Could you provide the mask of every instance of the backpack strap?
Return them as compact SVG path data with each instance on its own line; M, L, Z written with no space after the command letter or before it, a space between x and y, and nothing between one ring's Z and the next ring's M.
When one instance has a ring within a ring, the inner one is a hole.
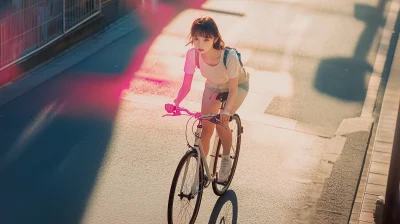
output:
M226 68L227 68L227 57L229 53L230 48L231 49L234 50L238 57L240 65L241 65L242 68L243 66L243 64L241 60L241 54L236 50L238 49L234 48L226 47L224 50L224 56L223 61Z
M200 69L199 62L199 54L197 50L195 50L195 62L196 66Z
M227 56L229 52L230 51L226 48L224 49L224 53L223 62L225 67L227 68L226 61L227 63Z

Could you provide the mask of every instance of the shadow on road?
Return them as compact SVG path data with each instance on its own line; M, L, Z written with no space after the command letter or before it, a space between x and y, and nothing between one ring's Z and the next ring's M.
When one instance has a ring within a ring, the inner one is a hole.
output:
M136 19L140 21L139 27L124 39L122 44L115 47L106 47L98 53L66 71L62 75L48 81L0 108L0 212L0 223L12 224L17 223L65 224L80 223L83 218L93 191L113 134L113 128L120 104L120 96L123 90L128 88L153 42L163 29L174 17L187 8L199 8L206 0L187 2L189 1L161 1L158 7L158 14L144 8Z
M221 224L230 223L235 224L237 223L238 213L238 204L237 197L234 191L232 190L228 190L225 194L218 199L215 205L210 218L209 220L209 224Z
M347 101L351 101L364 102L368 80L370 80L365 77L373 71L372 65L367 62L367 58L379 27L385 25L384 14L384 6L387 1L381 0L376 8L370 6L359 4L355 4L355 17L359 20L365 22L365 28L357 44L353 58L333 58L321 61L314 84L315 88L321 92L334 97Z

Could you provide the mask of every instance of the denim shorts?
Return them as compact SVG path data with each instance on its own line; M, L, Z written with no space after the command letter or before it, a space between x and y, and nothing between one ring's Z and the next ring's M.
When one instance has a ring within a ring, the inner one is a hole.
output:
M242 83L238 85L238 88L241 88L247 91L249 91L249 82L248 81L243 83Z
M206 82L205 88L210 89L208 90L212 90L213 93L218 92L222 93L223 92L228 92L229 90L230 89L223 90L209 86ZM249 83L248 81L243 83L242 83L238 85L238 88L245 90L248 92L249 90Z

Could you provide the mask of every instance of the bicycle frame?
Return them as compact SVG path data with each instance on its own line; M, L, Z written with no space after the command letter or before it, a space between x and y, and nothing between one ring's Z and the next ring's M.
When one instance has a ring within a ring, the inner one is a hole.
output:
M208 178L208 181L213 182L216 178L216 176L211 175L215 173L214 166L217 148L218 146L219 136L217 130L215 133L214 143L212 149L212 151L210 157L210 163L208 164L202 147L201 140L202 129L203 125L202 124L203 120L201 119L200 119L196 129L196 132L194 133L195 137L195 141L193 147L196 151L199 156L198 155L197 161L196 178L192 186L192 194L198 193L197 192L198 188L196 188L198 182L200 167L201 163L200 160L203 162L205 171ZM189 164L189 160L186 164L183 179L182 178L181 192L183 189L185 179L186 181L186 176Z
M195 133L195 140L193 148L194 148L199 156L198 155L197 161L196 178L192 186L192 192L193 194L197 193L198 188L196 188L198 182L199 174L201 164L201 160L203 162L205 171L209 181L214 181L216 177L211 175L214 174L214 167L216 152L218 144L219 137L217 131L216 133L215 140L214 142L212 151L210 164L207 163L207 159L202 148L201 140L202 126L202 120L200 120ZM181 190L182 190L186 176L188 164L187 162L186 165L184 173L185 173L182 181Z
M208 164L201 144L201 137L203 125L203 123L202 125L203 119L199 119L199 123L197 126L195 134L194 132L195 137L195 141L194 144L192 148L196 150L197 154L200 155L197 159L197 166L195 178L196 178L193 184L192 183L191 193L193 194L197 193L197 189L196 187L198 182L200 166L201 165L200 160L203 162L206 173L208 180L208 181L212 182L216 180L216 176L215 176L210 175L215 173L214 166L217 148L218 146L219 136L217 131L215 131L215 136L211 154L210 157L210 164ZM186 164L183 179L182 178L181 192L182 192L189 164L189 160ZM220 108L220 114L224 108L226 101L223 101Z

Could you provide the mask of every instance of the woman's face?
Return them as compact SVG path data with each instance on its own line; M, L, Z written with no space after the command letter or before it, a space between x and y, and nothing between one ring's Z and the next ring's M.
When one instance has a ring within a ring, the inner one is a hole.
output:
M208 37L194 36L193 39L193 43L197 51L201 54L203 54L209 51L213 48L213 44L215 43L217 39L213 37Z

